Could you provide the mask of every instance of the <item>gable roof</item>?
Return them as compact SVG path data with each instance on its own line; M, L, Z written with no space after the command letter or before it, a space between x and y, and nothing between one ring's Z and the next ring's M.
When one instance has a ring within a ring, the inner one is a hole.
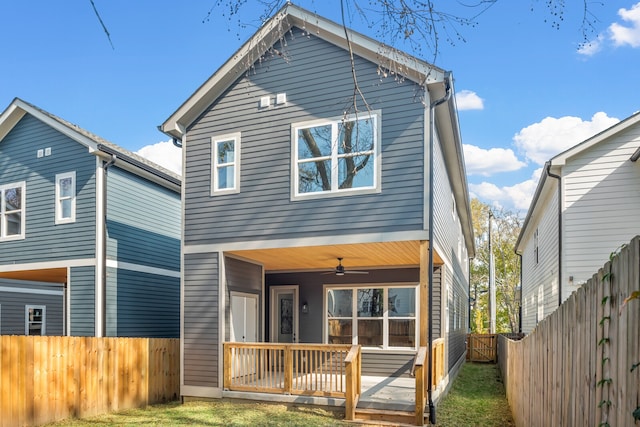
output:
M543 194L547 194L552 189L547 184L547 178L553 169L557 174L569 159L579 154L604 141L609 139L635 125L640 122L640 111L634 114L576 145L558 154L545 163L542 173L519 235L515 245L515 249L516 253L520 253L520 245L523 238L527 231L528 226L536 212L537 205ZM629 160L633 161L637 160L636 154L640 157L640 146Z
M314 36L347 50L351 48L354 54L391 70L407 79L425 87L430 94L430 99L439 99L445 96L449 87L453 92L451 73L403 52L393 48L293 4L287 2L277 13L264 24L158 128L162 132L177 140L181 140L190 126L246 71L293 27L301 28ZM475 249L468 191L455 98L451 96L441 105L435 108L436 122L441 137L447 170L450 175L457 206L461 215L463 232L470 257L475 257Z
M270 48L293 27L301 28L314 36L347 50L351 47L353 53L374 63L379 63L410 80L425 86L433 84L445 85L445 71L403 52L385 45L362 34L346 28L339 24L293 4L287 2L274 16L264 23L254 35L246 42L169 117L158 129L176 139L180 139L191 124L231 85L245 72ZM344 32L348 33L348 40Z
M175 173L143 157L106 140L84 129L23 100L16 97L0 116L0 143L21 119L27 114L32 116L65 135L88 148L89 152L109 159L113 154L128 165L127 169L131 172L178 191L181 184L181 177Z

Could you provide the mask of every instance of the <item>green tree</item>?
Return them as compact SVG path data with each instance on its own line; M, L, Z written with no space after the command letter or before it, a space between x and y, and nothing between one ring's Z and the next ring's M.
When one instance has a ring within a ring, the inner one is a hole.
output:
M520 279L520 260L514 251L515 243L521 230L522 220L517 214L507 210L493 208L475 198L470 201L476 248L476 256L471 263L471 276L470 287L472 310L472 321L471 328L474 333L488 332L489 326L489 221L490 212L492 217L491 234L492 251L494 255L494 264L496 291L496 332L500 333L513 332L518 332L520 303L519 293Z

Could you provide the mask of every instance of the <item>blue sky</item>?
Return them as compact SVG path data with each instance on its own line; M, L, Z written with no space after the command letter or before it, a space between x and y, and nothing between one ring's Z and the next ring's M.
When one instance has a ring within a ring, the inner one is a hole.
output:
M602 3L587 2L596 20L587 45L581 48L583 3L576 1L567 6L559 29L554 26L545 0L500 0L475 19L476 25L458 28L465 41L441 42L435 65L453 72L471 194L486 202L513 210L525 211L535 189L542 164L556 154L640 110L640 3L636 0L608 0ZM29 0L18 2L0 2L0 56L0 110L4 108L17 96L130 150L140 152L168 167L177 168L178 158L157 128L171 113L226 61L255 30L261 10L249 1L238 18L226 19L218 8L206 19L216 0L183 1L175 0L94 0L111 35L113 49L102 29L89 1L49 2ZM336 21L340 20L338 1L300 0L298 4ZM457 15L472 16L479 12L455 2L439 1ZM375 33L355 20L352 27L375 38ZM422 59L434 62L427 51ZM237 19L249 25L238 27Z

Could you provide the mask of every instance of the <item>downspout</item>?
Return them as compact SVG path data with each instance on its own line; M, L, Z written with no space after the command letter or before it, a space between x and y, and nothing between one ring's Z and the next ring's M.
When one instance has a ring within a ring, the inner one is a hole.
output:
M557 216L558 220L558 307L563 303L562 294L562 195L561 176L554 174L550 172L551 163L547 161L546 168L546 174L550 177L554 178L558 180L558 190L557 194L558 202L557 200L558 210Z
M428 278L429 282L428 287L429 294L428 307L428 353L429 355L427 387L429 414L429 420L431 424L436 424L436 417L435 406L432 397L432 386L433 370L431 360L432 356L433 330L433 271L434 267L433 254L433 222L434 210L433 206L434 202L434 160L433 162L434 153L435 118L434 120L435 107L449 100L451 96L451 90L452 86L451 81L452 77L451 72L445 72L445 79L446 92L444 97L430 103L429 110L429 194L429 226L428 235L429 243L428 266Z
M111 154L111 158L108 162L104 164L103 169L103 216L102 245L102 251L103 257L101 261L102 265L102 275L101 279L103 284L102 289L102 313L103 317L102 324L102 337L106 336L107 324L106 320L107 292L107 212L107 190L108 186L107 183L108 169L116 163L117 157L115 154Z
M520 269L519 273L520 279L519 307L518 314L518 333L521 334L522 332L522 310L523 304L522 300L523 290L523 281L522 260L522 256L520 253L516 252L516 254L519 258L519 263Z

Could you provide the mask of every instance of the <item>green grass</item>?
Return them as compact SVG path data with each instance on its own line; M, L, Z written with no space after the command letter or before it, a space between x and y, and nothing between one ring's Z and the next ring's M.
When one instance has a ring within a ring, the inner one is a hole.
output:
M497 365L491 364L465 363L448 394L440 403L437 408L436 420L438 425L446 427L478 426L487 427L493 426L498 427L515 426L506 398L504 388Z
M115 426L239 426L346 426L343 409L330 410L322 407L241 401L223 399L210 402L188 402L182 405L176 402L162 405L152 405L145 409L126 410L111 414L83 419L67 420L48 425L58 427Z
M52 427L125 426L263 426L338 426L343 427L354 425L344 421L344 409L290 404L264 403L238 400L222 399L209 402L189 402L182 405L176 402L162 405L154 405L144 409L129 410L80 420L68 420L48 425ZM466 363L454 383L449 393L439 404L436 412L438 425L445 427L465 427L469 426L496 427L504 427L515 426L505 396L497 365Z

